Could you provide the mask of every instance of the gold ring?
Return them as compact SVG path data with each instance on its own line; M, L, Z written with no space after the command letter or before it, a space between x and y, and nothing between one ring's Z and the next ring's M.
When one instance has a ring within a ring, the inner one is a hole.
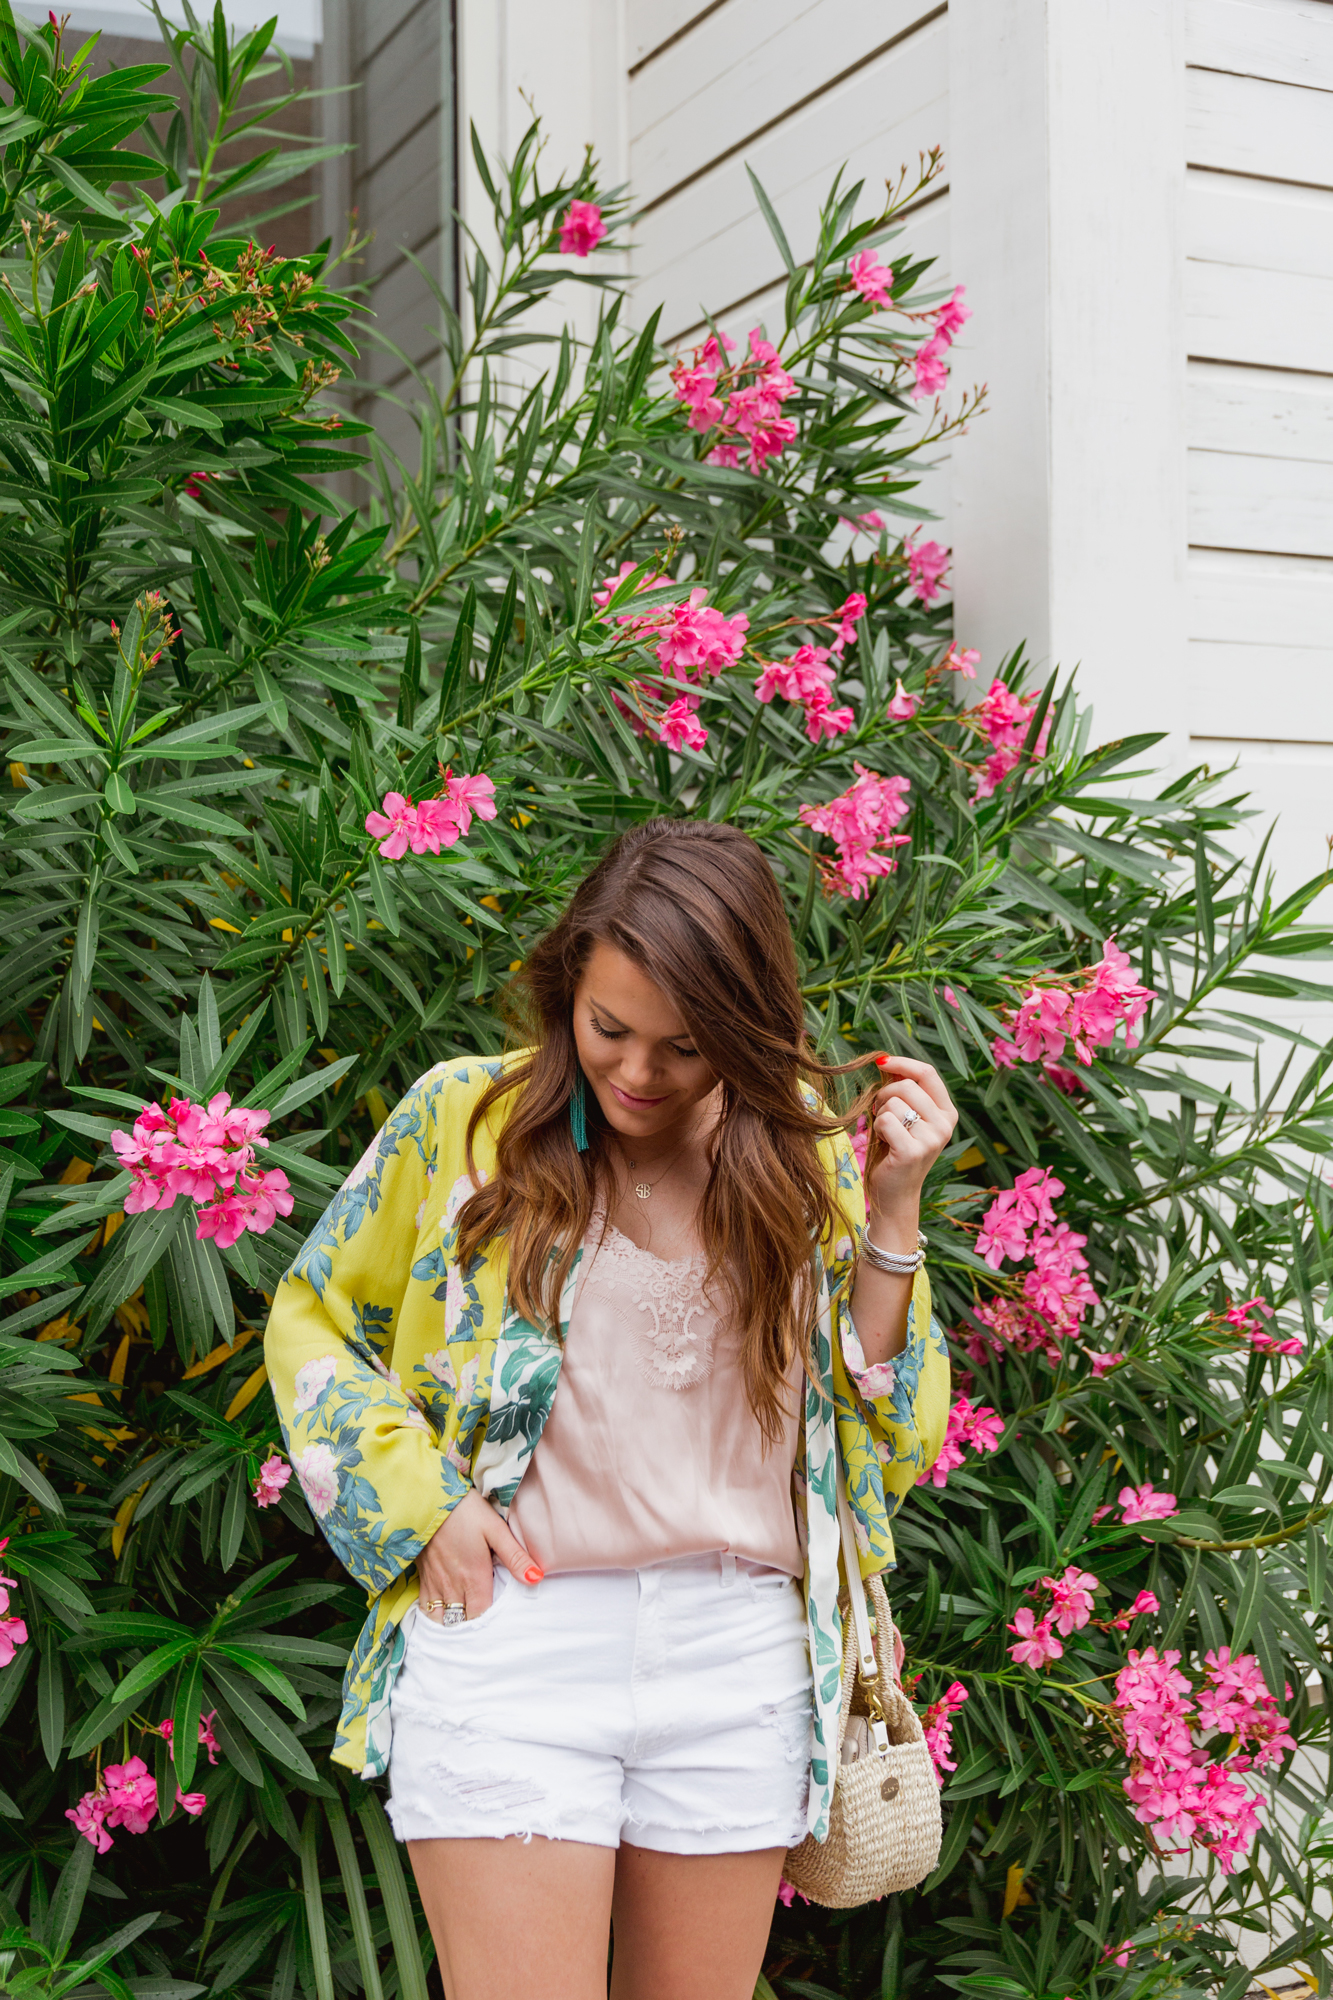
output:
M424 1602L424 1610L431 1611L441 1608L441 1600L428 1600Z

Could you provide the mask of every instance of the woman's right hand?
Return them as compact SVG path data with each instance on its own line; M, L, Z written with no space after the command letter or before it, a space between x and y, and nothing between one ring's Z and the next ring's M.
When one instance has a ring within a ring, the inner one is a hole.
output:
M463 1604L469 1620L478 1617L491 1606L493 1594L493 1562L499 1560L517 1580L530 1586L541 1581L544 1573L481 1493L474 1489L462 1500L430 1540L417 1559L421 1610L436 1623L443 1622L445 1605Z

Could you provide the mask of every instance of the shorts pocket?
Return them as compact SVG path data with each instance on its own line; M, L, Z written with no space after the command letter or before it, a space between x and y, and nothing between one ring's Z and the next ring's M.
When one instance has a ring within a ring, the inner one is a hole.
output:
M491 1605L475 1618L468 1618L460 1624L446 1625L430 1617L418 1607L416 1630L427 1632L432 1639L449 1646L456 1646L470 1634L493 1623L506 1598L514 1587L513 1581L505 1570L498 1568L493 1572L493 1593Z

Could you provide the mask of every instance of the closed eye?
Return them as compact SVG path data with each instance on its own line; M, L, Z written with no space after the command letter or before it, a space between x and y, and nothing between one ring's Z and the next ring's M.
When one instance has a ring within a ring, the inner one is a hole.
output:
M589 1015L590 1024L594 1032L601 1038L613 1041L623 1039L629 1031L624 1029L612 1030L605 1027L593 1016ZM674 1044L668 1044L674 1054L683 1060L695 1059L699 1052L692 1047L682 1048Z

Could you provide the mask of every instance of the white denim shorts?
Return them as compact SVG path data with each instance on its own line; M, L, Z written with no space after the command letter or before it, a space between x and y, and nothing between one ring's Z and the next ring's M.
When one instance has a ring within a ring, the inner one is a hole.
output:
M529 1587L496 1570L494 1604L478 1618L449 1628L411 1611L405 1658L393 1690L389 1815L399 1840L540 1836L616 1848L621 1841L668 1853L709 1854L791 1846L805 1834L811 1739L811 1679L802 1591L785 1573L715 1555L640 1569L557 1574Z

